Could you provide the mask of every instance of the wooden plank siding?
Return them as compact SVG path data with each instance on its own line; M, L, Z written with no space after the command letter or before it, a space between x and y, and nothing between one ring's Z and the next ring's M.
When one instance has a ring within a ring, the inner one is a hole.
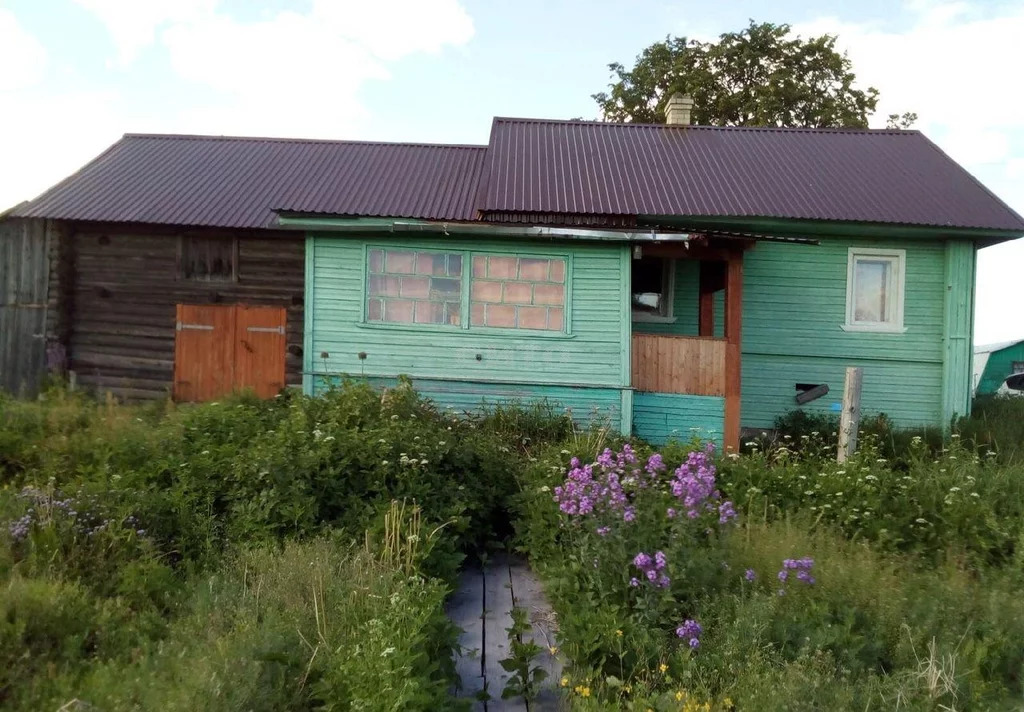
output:
M531 400L548 399L580 416L598 411L617 426L621 425L622 391L629 387L627 298L622 280L628 280L628 253L625 246L546 242L442 239L427 240L338 236L314 233L308 241L306 359L307 393L317 392L325 383L343 375L389 380L405 374L441 405L472 409L487 401L521 398ZM389 248L448 250L493 255L563 256L568 259L568 333L435 325L425 326L365 323L365 250L384 241Z
M653 443L663 443L673 440L686 443L692 440L710 441L721 447L723 443L725 401L723 397L639 392L634 394L633 418L635 434Z
M726 340L718 339L633 333L632 350L633 388L639 391L699 395L723 396L725 392L725 370Z
M968 241L959 247L941 240L828 238L815 245L760 242L744 253L740 424L752 428L771 428L776 417L797 408L819 413L837 413L846 366L861 366L864 370L862 405L865 414L885 412L900 425L943 425L965 406L964 383L969 383L970 324L965 321L973 310L974 248ZM848 249L855 246L906 250L904 333L844 332ZM699 328L698 262L679 260L676 267L673 320L659 323L634 322L634 334L697 335ZM795 401L797 383L829 384L830 394L800 407ZM724 303L722 291L715 294L714 323L716 337L724 334Z
M812 412L837 414L846 366L859 366L864 369L862 407L864 414L885 413L902 426L941 425L946 420L942 402L944 370L944 306L946 298L946 247L941 240L892 240L824 238L818 246L761 243L745 254L743 334L742 426L770 428L778 416L798 407L795 402L795 383L828 383L831 393L800 408ZM844 332L848 251L853 246L906 250L904 333ZM956 288L965 291L973 287L966 279Z
M45 372L46 349L47 296L49 281L49 239L45 221L32 219L10 219L0 221L0 390L27 396L34 395L38 390Z
M69 363L80 385L130 400L165 397L171 389L174 368L176 304L245 304L284 307L287 311L286 349L286 384L301 385L304 274L303 237L290 233L201 230L189 230L190 237L235 235L239 243L236 281L194 281L179 277L179 235L177 231L145 226L82 226L76 226L69 237L75 275L67 297L70 304L68 345Z
M972 380L974 289L976 262L976 252L974 244L966 240L948 240L946 244L945 274L944 333L942 406L943 426L950 425L953 417L969 415L971 410Z

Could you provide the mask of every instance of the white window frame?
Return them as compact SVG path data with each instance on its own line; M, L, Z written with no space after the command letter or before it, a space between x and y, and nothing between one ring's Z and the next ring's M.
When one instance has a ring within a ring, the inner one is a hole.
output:
M904 311L906 251L898 249L888 249L857 247L851 247L848 251L848 265L846 299L846 319L841 328L846 331L889 333L906 333L904 325ZM890 262L890 281L889 288L893 298L890 305L892 320L884 322L868 322L855 320L855 290L857 261L862 258L869 259L873 261L886 260Z
M632 322L641 323L675 323L677 319L674 315L675 285L677 266L676 258L662 258L664 262L663 284L667 302L666 314L654 314L644 311L631 309ZM632 301L632 285L630 291L630 301Z

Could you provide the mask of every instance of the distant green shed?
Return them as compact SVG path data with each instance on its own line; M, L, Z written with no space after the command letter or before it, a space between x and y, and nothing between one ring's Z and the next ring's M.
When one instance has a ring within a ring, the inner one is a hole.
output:
M1024 373L1024 339L977 347L974 353L974 379L976 395L990 395L995 393L1006 378L1014 373Z

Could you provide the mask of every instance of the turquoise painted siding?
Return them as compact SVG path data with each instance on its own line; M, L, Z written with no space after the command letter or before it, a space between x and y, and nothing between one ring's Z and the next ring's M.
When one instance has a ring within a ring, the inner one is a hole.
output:
M771 427L776 417L797 408L795 383L828 383L830 394L802 407L813 412L834 412L840 403L846 366L864 367L862 406L866 413L884 412L904 426L947 424L954 413L966 413L970 376L970 322L973 298L974 245L967 241L927 241L824 238L818 246L761 242L746 253L744 267L743 342L741 423L745 427ZM906 250L904 334L844 332L848 249L855 246ZM673 323L633 323L636 332L696 335L698 318L697 261L678 261ZM724 325L722 293L718 292L715 307L716 336Z
M694 438L712 442L721 447L724 421L724 397L638 392L634 395L633 424L635 434L655 444L662 444L670 440L688 441Z
M699 262L694 260L677 260L675 264L673 310L672 322L660 321L656 322L636 321L632 324L634 331L641 333L683 335L697 336L699 332ZM714 294L714 309L715 335L721 338L724 334L724 289Z
M374 238L317 234L307 237L306 326L305 370L307 392L315 392L324 377L348 375L387 379L406 374L415 378L426 394L442 405L463 409L476 407L485 399L497 400L517 397L546 398L571 409L581 419L589 419L591 411L605 412L614 423L621 424L622 393L629 381L628 321L628 248L621 245L542 242ZM563 256L569 259L568 308L569 334L440 326L407 326L364 323L365 247L382 244L394 248L471 251L475 254L527 254L539 256Z
M574 420L583 424L607 426L617 430L621 425L620 390L611 388L594 388L517 385L411 378L412 385L420 395L435 402L443 409L449 408L459 413L476 413L493 406L514 404L523 405L546 402L558 411L569 413ZM313 381L313 394L320 394L332 384L340 382L339 378L315 377ZM377 388L394 387L399 381L394 378L366 378L367 383Z
M795 383L828 383L831 393L803 407L815 412L835 412L841 399L846 365L864 368L862 408L865 413L886 413L901 425L940 425L944 420L943 392L946 273L947 252L943 242L829 239L816 246L761 242L745 255L744 284L742 388L742 425L750 427L770 427L777 416L798 407L795 401ZM905 334L846 332L840 327L845 321L848 250L852 245L906 250L904 318Z
M948 240L945 246L946 257L945 261L944 344L942 407L943 425L949 425L955 416L970 415L972 386L971 382L973 349L972 345L974 284L976 251L973 243L966 240Z

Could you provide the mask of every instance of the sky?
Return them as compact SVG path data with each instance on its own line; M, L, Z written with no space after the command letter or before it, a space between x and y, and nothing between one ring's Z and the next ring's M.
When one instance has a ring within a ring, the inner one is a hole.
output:
M629 64L642 49L670 34L705 39L744 28L749 19L789 24L803 37L831 33L853 62L860 86L875 86L882 96L872 125L883 126L888 113L917 112L919 128L1017 211L1024 214L1024 92L1018 90L1019 42L1024 35L1024 0L817 0L635 1L605 0L131 0L0 0L0 210L32 197L83 165L126 132L166 132L468 143L486 143L492 117L598 118L591 94L607 88L609 62ZM979 344L1024 337L1024 240L983 249L979 257L975 339Z

